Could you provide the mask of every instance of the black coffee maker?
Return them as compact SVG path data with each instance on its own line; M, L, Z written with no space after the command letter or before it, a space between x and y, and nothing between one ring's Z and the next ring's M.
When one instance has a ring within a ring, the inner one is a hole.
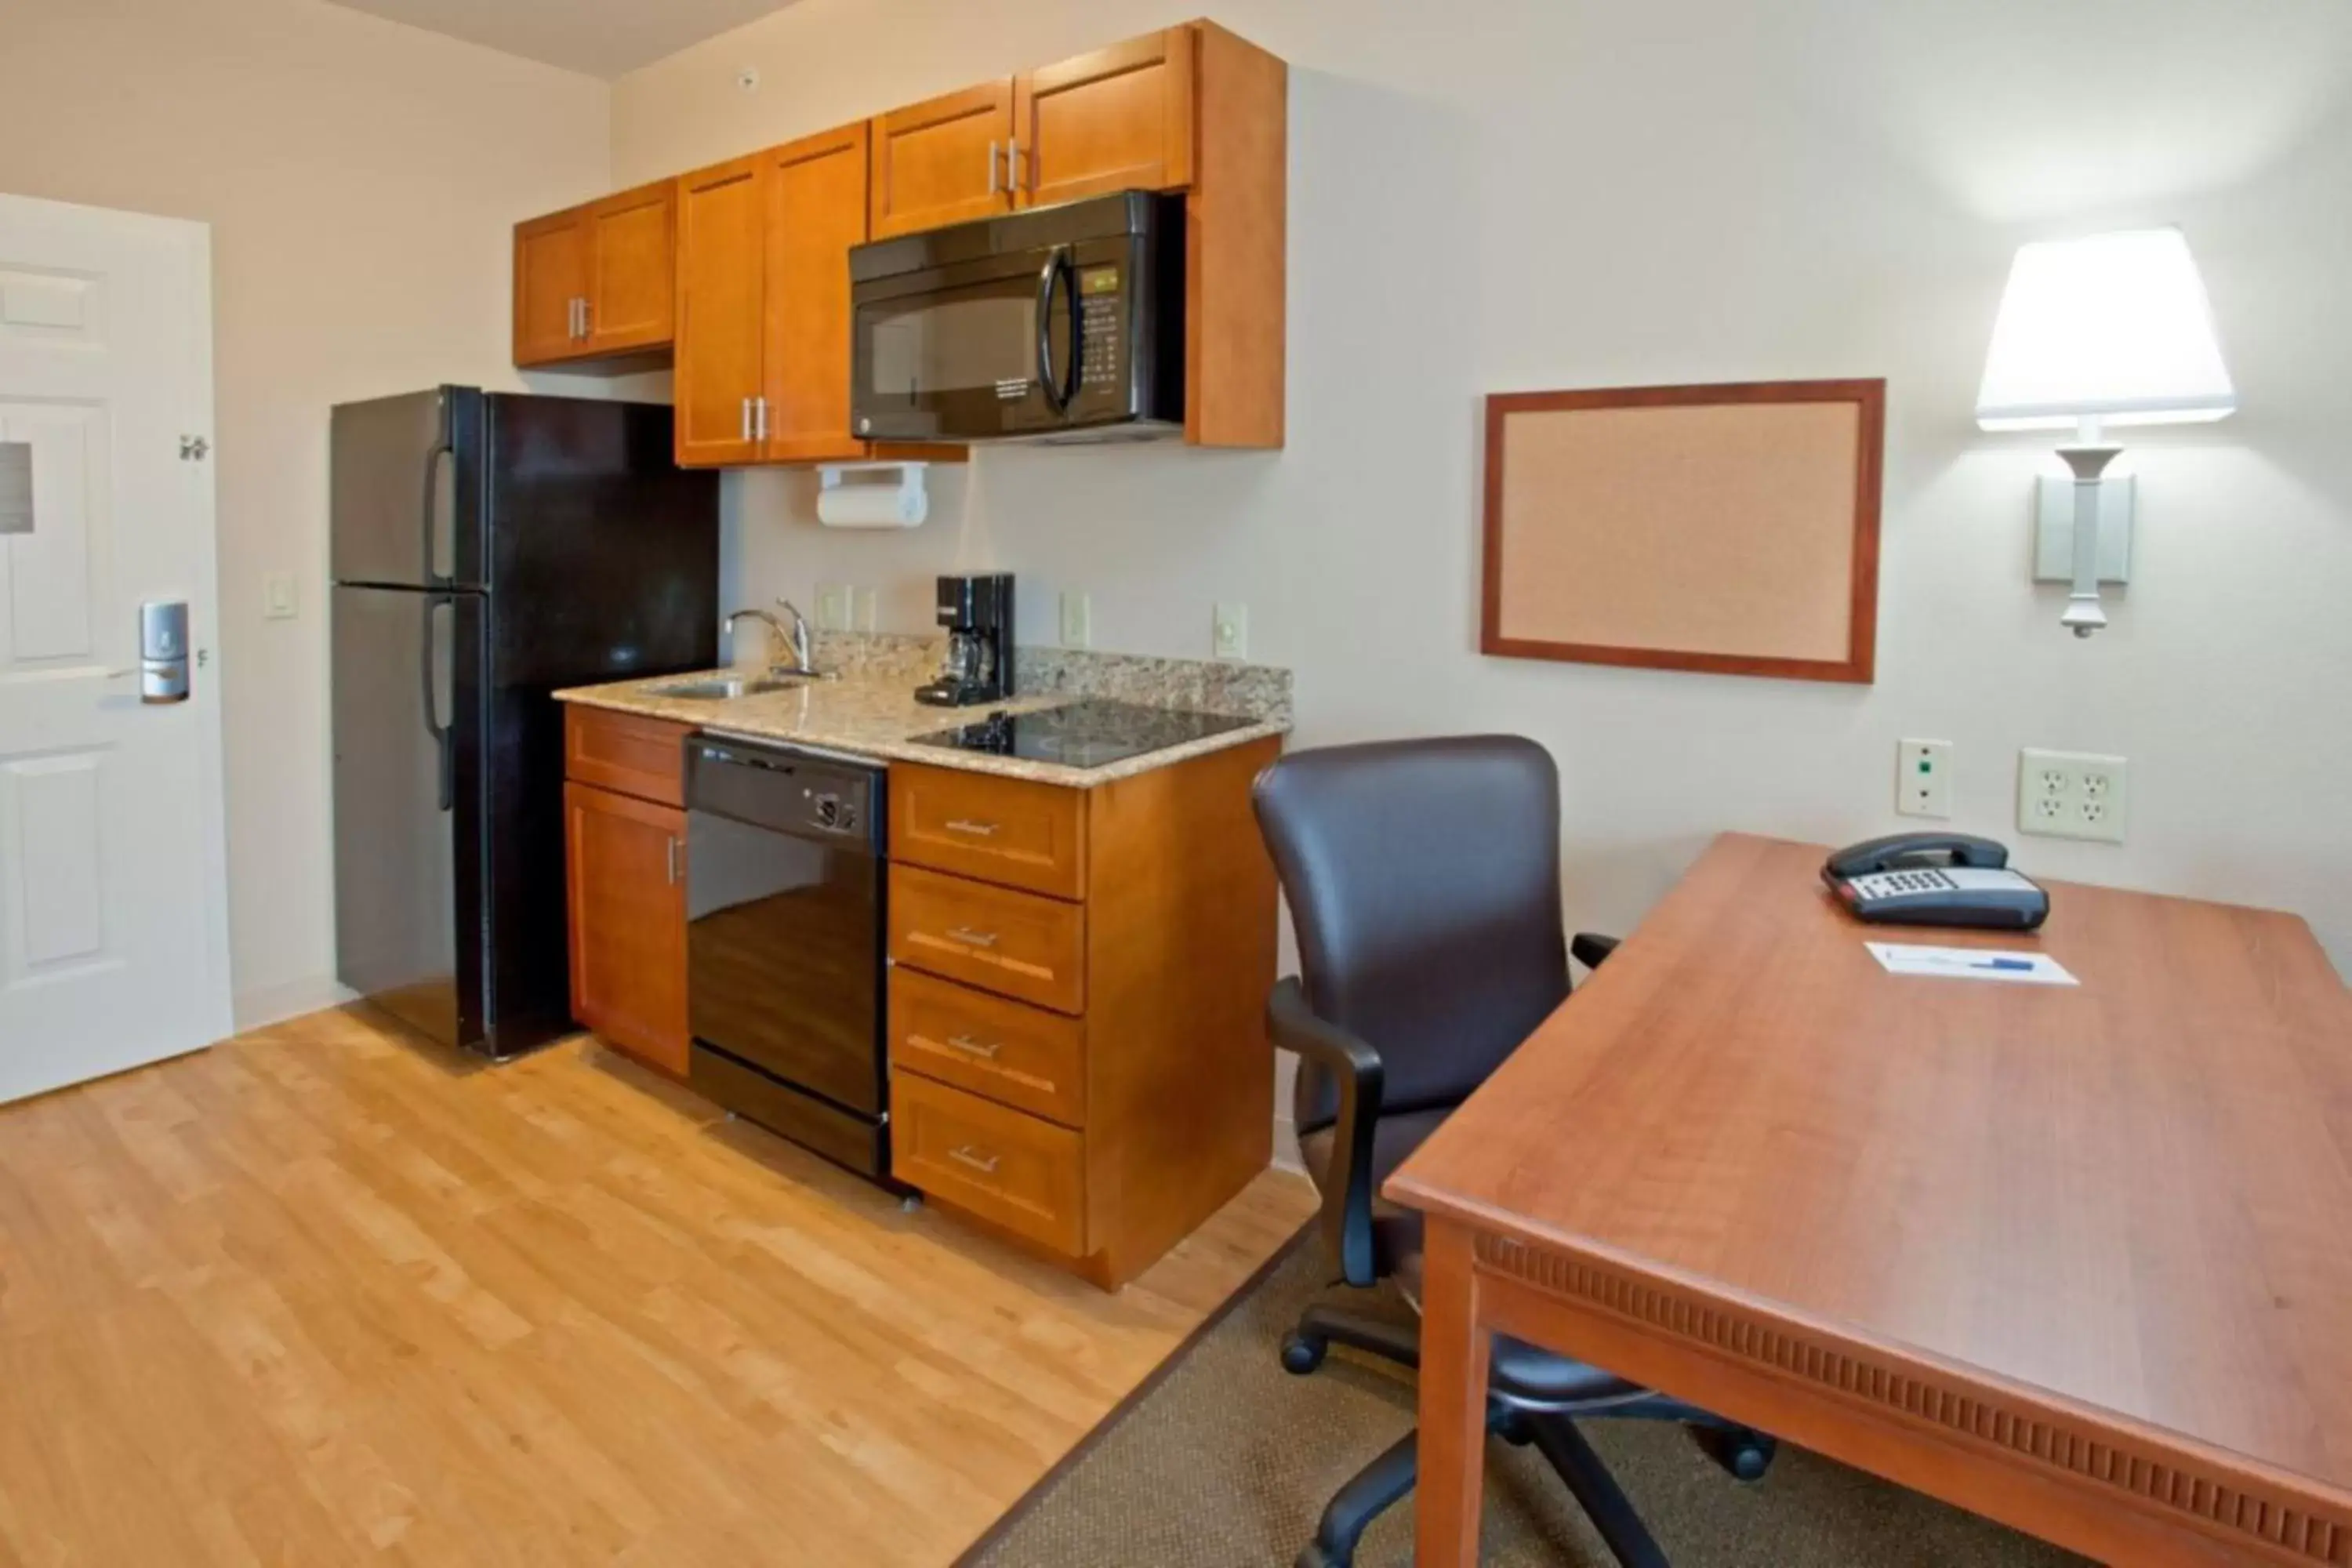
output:
M1001 700L1013 694L1013 577L1008 574L939 577L937 587L937 623L948 631L947 646L938 678L915 690L917 700L937 706L961 706Z

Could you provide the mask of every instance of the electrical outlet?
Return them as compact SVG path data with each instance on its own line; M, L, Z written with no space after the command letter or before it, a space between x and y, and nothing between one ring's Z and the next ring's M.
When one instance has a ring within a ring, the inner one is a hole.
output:
M1248 616L1246 605L1239 603L1221 603L1214 605L1213 624L1213 657L1222 660L1243 660L1247 658Z
M1091 617L1090 596L1085 593L1065 591L1060 595L1060 641L1063 647L1087 648L1091 644Z
M848 585L820 585L817 597L817 625L820 630L845 631L851 629L853 591Z
M1901 815L1946 819L1951 816L1950 780L1952 746L1948 741L1905 740L1898 742L1897 813Z
M873 633L877 629L878 602L878 591L871 586L856 586L852 589L854 622L852 629L866 633Z
M2127 800L2127 760L2119 756L2024 749L2020 755L2018 816L2019 830L2031 834L2116 843L2124 842Z
M292 574L288 573L268 573L264 577L264 615L266 618L294 618L298 613L297 591Z

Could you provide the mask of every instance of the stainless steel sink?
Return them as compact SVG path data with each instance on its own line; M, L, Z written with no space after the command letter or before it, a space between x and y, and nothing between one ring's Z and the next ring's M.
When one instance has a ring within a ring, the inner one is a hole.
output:
M793 689L814 681L838 679L838 671L772 671L765 675L740 675L700 678L646 689L647 695L688 700L722 701Z

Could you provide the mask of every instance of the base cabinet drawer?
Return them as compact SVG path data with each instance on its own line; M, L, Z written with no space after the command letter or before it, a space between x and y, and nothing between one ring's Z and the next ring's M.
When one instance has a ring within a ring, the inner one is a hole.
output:
M888 1032L890 1064L1075 1129L1084 1125L1084 1062L1086 1032L1083 1021L993 996L901 966L891 968L888 987Z
M1086 870L1086 792L1077 789L918 764L894 763L890 771L890 858L1074 900L1084 895Z
M891 1071L893 1171L898 1179L997 1225L1073 1258L1086 1254L1084 1138L1082 1134L905 1071Z
M1077 1016L1085 1010L1085 908L1034 894L1013 890L905 865L890 867L889 956L895 963L1063 1013Z

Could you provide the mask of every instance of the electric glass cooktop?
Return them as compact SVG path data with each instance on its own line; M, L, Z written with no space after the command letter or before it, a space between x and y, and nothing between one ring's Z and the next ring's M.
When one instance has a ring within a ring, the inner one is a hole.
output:
M1016 714L1000 711L961 727L910 737L912 743L995 754L1078 768L1099 767L1142 754L1189 743L1254 724L1253 719L1161 709L1103 700L1084 700L1054 709Z

